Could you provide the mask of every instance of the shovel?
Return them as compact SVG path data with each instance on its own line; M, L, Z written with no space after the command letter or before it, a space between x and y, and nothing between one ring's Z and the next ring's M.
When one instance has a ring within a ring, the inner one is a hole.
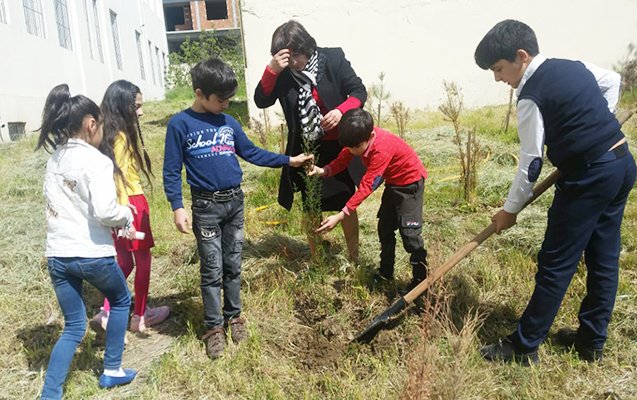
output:
M371 342L378 332L389 323L391 317L398 314L403 310L423 293L436 281L457 264L495 232L495 223L492 223L461 248L449 259L440 267L431 274L422 282L405 295L400 297L372 321L370 325L362 331L357 334L353 341L363 343L367 343ZM556 170L534 187L532 197L524 204L523 209L535 200L549 188L555 184L561 175L560 171ZM618 118L621 125L630 118L634 111L625 111Z

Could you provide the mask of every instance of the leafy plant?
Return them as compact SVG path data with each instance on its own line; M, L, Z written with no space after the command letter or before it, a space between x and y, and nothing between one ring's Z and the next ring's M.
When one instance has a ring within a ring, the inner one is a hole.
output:
M386 89L384 85L385 73L381 72L378 77L379 81L380 82L372 84L368 90L368 99L366 104L366 108L374 117L376 125L382 125L382 119L383 103L388 100L390 96L390 92L386 91Z
M478 163L483 152L480 144L476 138L475 127L467 133L467 139L463 142L462 131L460 123L460 116L464 107L463 100L463 96L460 89L455 82L450 82L444 81L443 84L446 96L444 103L438 107L439 109L453 125L454 131L454 141L458 150L458 158L461 168L460 184L462 188L464 200L469 203L473 203L476 198Z
M403 139L405 139L405 133L406 127L411 117L409 108L405 106L403 102L398 101L391 104L390 108L390 112L392 116L393 116L397 126L399 136Z
M193 40L187 38L182 44L178 52L169 53L169 64L166 75L166 83L169 88L178 87L187 87L191 86L191 82L189 71L195 64L212 56L217 56L231 65L237 76L238 82L244 82L244 68L243 53L240 34L236 33L221 37L215 36L214 30L206 30L201 33L197 39Z

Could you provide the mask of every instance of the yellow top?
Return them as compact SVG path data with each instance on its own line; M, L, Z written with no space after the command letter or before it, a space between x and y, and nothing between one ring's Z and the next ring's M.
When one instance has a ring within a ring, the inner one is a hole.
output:
M133 156L127 144L127 138L124 132L119 132L114 142L113 150L115 159L126 180L126 184L117 176L115 180L117 192L117 200L119 205L129 205L128 196L144 194L139 173L140 169L136 160Z

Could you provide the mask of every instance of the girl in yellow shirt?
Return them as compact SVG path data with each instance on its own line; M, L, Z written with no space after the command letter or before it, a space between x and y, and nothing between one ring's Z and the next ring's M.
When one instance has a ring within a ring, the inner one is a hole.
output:
M107 88L101 106L104 117L104 138L99 150L114 162L118 204L131 205L134 211L134 226L138 232L142 232L145 237L132 240L121 237L114 237L118 263L127 278L135 267L134 291L135 295L134 313L130 323L130 331L143 332L147 326L157 324L166 319L170 311L167 306L153 308L147 307L151 265L151 249L154 245L150 222L148 202L145 198L140 174L149 182L152 171L150 159L144 147L144 143L138 119L143 115L142 106L142 95L139 87L128 81L120 80L114 82ZM90 321L90 326L97 332L104 331L107 323L110 306L105 298L103 309Z

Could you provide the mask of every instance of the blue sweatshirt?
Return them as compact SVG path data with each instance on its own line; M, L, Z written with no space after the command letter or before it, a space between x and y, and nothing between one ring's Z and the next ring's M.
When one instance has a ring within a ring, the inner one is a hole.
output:
M184 164L186 169L186 179L191 189L212 191L225 190L239 186L242 179L242 172L236 155L253 164L261 166L278 167L289 164L289 156L273 153L255 146L246 135L237 121L227 114L198 113L189 108L172 117L168 125L166 135L163 171L164 190L173 210L183 208L181 171Z

